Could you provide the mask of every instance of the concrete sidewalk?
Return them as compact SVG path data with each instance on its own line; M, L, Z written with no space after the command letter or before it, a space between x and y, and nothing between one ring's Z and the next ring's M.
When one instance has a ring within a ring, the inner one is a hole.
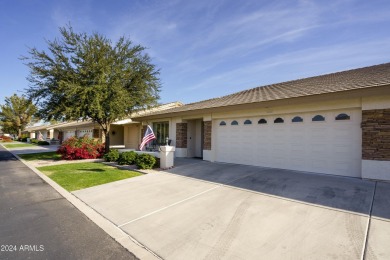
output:
M160 172L73 192L75 195L145 246L164 259L287 259L390 259L390 218L389 183L379 183L351 178L309 174L291 171L239 165L212 163L192 160L179 162L176 167L168 172Z
M31 153L50 152L55 151L58 149L59 145L52 145L40 146L36 145L36 146L23 147L7 148L7 150L8 150L14 154L26 154ZM26 143L18 142L12 142L15 143L25 144ZM6 144L8 143L3 143ZM12 144L11 142L10 144Z
M80 160L70 161L62 161L58 162L50 160L46 161L29 162L22 159L17 154L23 154L39 152L35 147L26 147L22 149L11 149L3 148L0 144L0 149L7 149L10 156L15 156L14 160L20 159L22 163L53 188L69 202L94 223L108 234L112 238L130 252L140 259L158 259L154 253L146 248L116 226L104 216L94 210L88 205L83 202L60 186L44 174L37 170L35 167L42 166L39 162L46 162L45 165L51 165L68 163L93 162L101 161L101 159ZM44 152L49 152L49 149ZM90 259L96 259L95 257ZM53 146L51 149L54 150Z
M0 146L0 243L1 247L0 259L136 259L136 257L125 249L91 221L63 197L9 152Z

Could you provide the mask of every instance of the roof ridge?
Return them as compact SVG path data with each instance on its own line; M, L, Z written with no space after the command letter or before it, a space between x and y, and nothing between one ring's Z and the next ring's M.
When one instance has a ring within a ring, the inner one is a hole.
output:
M190 103L183 106L149 114L148 116L152 116L162 114L173 113L222 107L244 104L263 102L275 100L294 98L346 91L362 89L380 86L390 86L390 63L384 63L380 64L329 73L320 75L297 79L255 87L226 95L218 97Z
M197 101L186 104L183 106L195 105L199 103L207 102L224 98L228 98L233 96L242 94L248 92L260 89L261 88L266 88L282 86L285 87L293 83L311 80L315 79L328 77L333 75L336 76L341 74L345 74L358 71L365 69L367 69L384 66L385 65L389 65L390 67L390 62L386 63L379 64L363 67L355 68L342 71L340 70L341 71L332 72L314 76L312 76L304 78L304 77L296 79L280 82L273 83L259 86L248 89L243 90L229 94L217 97L204 100ZM281 91L279 88L277 91Z
M289 85L292 83L320 78L328 77L334 75L336 75L345 74L362 70L367 69L371 69L377 67L381 67L385 65L386 65L390 66L390 62L386 63L379 64L363 67L355 68L342 71L338 71L319 75L307 77L305 78L300 78L286 81L268 84L259 86L229 94L221 97L226 97L247 92L248 91L255 90L261 88L268 87L272 87L282 85Z

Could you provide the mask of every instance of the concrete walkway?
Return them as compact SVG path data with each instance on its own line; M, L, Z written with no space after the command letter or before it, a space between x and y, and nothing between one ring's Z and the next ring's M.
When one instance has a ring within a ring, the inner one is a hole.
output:
M153 173L138 177L74 192L75 195L108 219L144 246L148 248L163 259L390 259L390 248L387 243L390 239L390 184L340 177L310 174L284 170L247 166L204 162L199 160L178 160L175 168L166 172Z

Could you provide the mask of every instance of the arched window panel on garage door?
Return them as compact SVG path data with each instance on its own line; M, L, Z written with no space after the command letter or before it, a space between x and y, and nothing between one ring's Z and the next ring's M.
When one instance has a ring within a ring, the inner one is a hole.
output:
M263 118L259 120L258 123L259 124L267 124L267 120Z
M221 121L219 125L222 126L226 126L226 122L225 121Z
M274 122L275 123L284 123L284 119L280 117L279 117L275 119Z
M313 117L312 120L314 122L318 122L325 121L325 117L321 115L317 115Z
M303 122L303 118L299 116L294 116L296 117L292 118L291 122L295 123L302 122Z
M244 121L244 125L251 125L252 123L252 121L248 119Z
M348 114L344 113L341 113L335 117L335 120L339 121L340 120L350 120L350 116Z
M234 119L231 123L231 125L238 125L238 122L235 120Z

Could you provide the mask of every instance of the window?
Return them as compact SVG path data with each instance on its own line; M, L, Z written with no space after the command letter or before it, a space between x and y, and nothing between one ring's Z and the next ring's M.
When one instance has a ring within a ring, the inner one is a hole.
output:
M226 122L225 121L221 121L219 125L222 126L226 126Z
M99 129L93 129L93 138L99 138Z
M293 123L298 122L303 122L303 118L299 116L295 116L292 120L292 122L295 122Z
M232 121L231 125L238 125L238 123L235 119L234 121Z
M166 138L169 138L169 122L156 122L158 123L153 123L153 130L156 137L156 140L155 140L158 145L165 145L166 143Z
M260 119L258 122L258 124L267 124L267 120L263 118L264 119Z
M274 121L274 123L284 123L284 120L283 119L279 117L280 118L276 118Z
M245 120L244 125L251 125L252 123L252 121L248 119L249 120Z
M342 114L337 115L335 119L336 120L350 120L350 116L344 113L340 113Z
M324 121L325 121L325 117L321 115L317 115L313 117L312 120L313 122Z

